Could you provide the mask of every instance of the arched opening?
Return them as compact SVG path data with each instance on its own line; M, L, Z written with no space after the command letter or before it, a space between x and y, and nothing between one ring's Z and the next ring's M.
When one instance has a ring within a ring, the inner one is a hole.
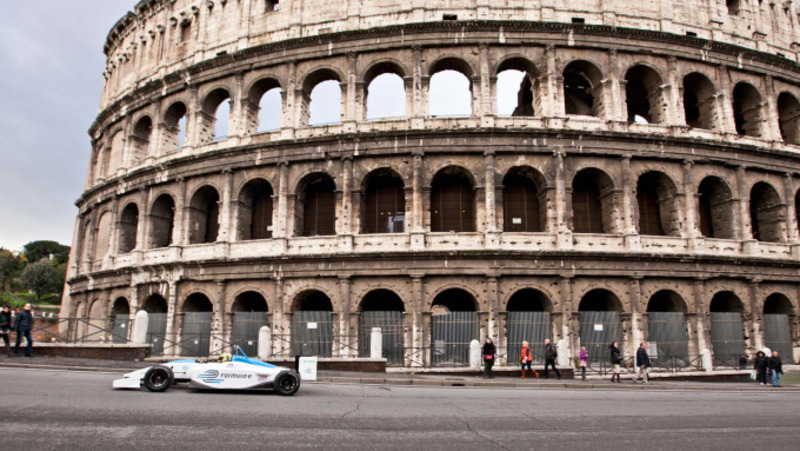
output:
M800 102L792 95L783 91L778 97L778 104L779 126L782 139L788 144L796 145L800 144Z
M710 331L715 365L726 366L737 368L739 359L745 352L745 334L743 320L744 307L742 302L733 292L723 291L715 294L710 304L711 327Z
M258 81L251 88L248 95L246 105L246 117L248 134L268 132L280 129L280 124L283 105L281 86L275 79L266 78Z
M612 215L615 200L613 183L609 176L601 170L593 168L589 168L580 171L573 179L572 188L573 232L578 233L615 233Z
M292 355L298 355L328 357L332 356L333 340L333 309L331 299L321 291L309 290L299 294L295 300L292 314L291 341Z
M335 227L336 200L335 191L336 187L332 178L326 174L320 173L315 173L307 176L303 179L298 187L298 193L297 197L300 201L296 207L295 223L296 231L302 236L323 236L336 234Z
M733 101L734 119L736 130L739 135L744 135L758 137L763 136L762 125L763 121L762 114L761 96L753 86L747 83L741 82L734 87L733 94Z
M627 120L631 123L659 123L664 122L665 117L663 93L661 88L662 80L658 73L646 66L638 65L628 69L625 78L626 101L627 109Z
M206 295L199 293L193 293L187 297L183 304L182 317L182 323L179 346L181 355L186 356L190 356L205 357L209 355L210 347L211 325L213 305Z
M479 340L479 321L476 309L476 301L472 295L465 290L452 288L437 294L432 304L431 329L431 366L469 366L469 347L472 340Z
M337 73L328 69L322 69L311 74L304 80L304 94L301 107L301 125L319 126L341 123L342 109L341 104L342 100L341 79Z
M164 116L163 128L161 133L162 137L162 144L161 148L171 151L177 150L184 146L186 141L188 121L187 120L187 107L181 102L176 102L168 108Z
M566 115L581 115L602 117L604 110L601 87L602 74L596 66L586 61L573 61L566 66L563 72L563 79L565 110Z
M396 172L390 169L380 169L370 173L364 180L362 214L362 233L403 233L405 229L405 191L402 179Z
M154 293L147 297L141 308L148 313L148 324L146 338L147 342L151 347L151 356L162 356L164 352L164 345L166 338L166 330L168 303L161 295Z
M680 199L677 195L677 188L672 180L662 172L651 171L644 174L639 178L637 185L638 225L640 235L663 235L678 236L680 232L680 219L677 215L681 208Z
M511 58L502 62L497 68L497 112L499 116L511 116L515 117L526 116L534 116L537 109L537 96L535 85L537 70L531 62L522 58Z
M148 248L159 248L166 247L172 244L172 239L174 223L174 214L175 206L173 198L166 194L162 194L156 199L150 210L148 235Z
M359 318L359 357L370 357L372 329L376 327L381 328L382 340L382 356L387 359L387 365L396 366L404 366L404 340L405 328L403 322L405 308L402 300L394 291L383 289L377 289L369 292L362 300Z
M219 229L219 195L214 187L206 186L196 191L192 198L190 203L189 222L189 244L208 243L216 242Z
M200 120L200 128L199 139L202 144L227 138L228 132L230 113L230 95L226 89L218 88L207 95L202 105Z
M124 160L125 137L122 131L117 131L112 137L110 141L110 146L108 156L105 167L105 178L108 179L114 177L119 169L123 166Z
M773 351L778 351L783 361L789 364L794 364L792 336L791 331L791 324L795 316L794 309L791 302L788 297L780 293L773 293L765 299L763 310L763 315L765 346Z
M686 125L691 127L712 130L716 129L715 100L714 96L715 92L715 88L709 79L705 76L699 73L691 73L683 78L683 100Z
M531 344L532 360L537 363L544 363L543 346L536 346L552 336L552 326L551 319L552 303L544 293L536 289L526 288L515 292L508 301L506 308L506 321L507 355L510 359L521 355L522 341L527 341Z
M262 179L255 179L248 182L242 189L238 197L237 224L237 235L239 240L251 240L268 239L272 237L273 228L272 224L273 216L273 189L267 181Z
M503 227L505 232L542 232L545 213L540 205L545 203L544 192L539 188L545 186L544 178L540 173L529 167L515 167L510 170L503 179L503 196L502 200L503 212Z
M123 210L120 216L118 225L119 235L118 252L122 254L129 253L136 247L137 239L137 234L139 218L139 210L136 204L130 202Z
M698 213L701 234L708 238L729 239L733 239L735 234L733 207L734 200L732 196L730 188L718 177L706 177L699 185Z
M375 120L393 118L406 118L406 98L405 83L403 79L404 73L403 69L392 62L383 62L375 65L368 70L364 78L366 88L366 103L365 116L367 120Z
M670 290L660 290L650 298L647 308L648 338L651 350L657 350L650 357L657 362L662 362L673 367L689 366L688 332L685 314L687 305L679 294Z
M105 258L109 251L111 228L111 215L109 212L105 212L99 217L95 238L95 247L93 257L94 262L97 264L101 264L103 259Z
M582 298L579 305L579 328L580 346L586 346L590 362L605 362L608 358L608 347L611 342L615 341L622 346L621 320L619 315L622 310L622 304L614 293L604 289L594 289L585 294Z
M268 305L266 300L260 293L253 291L247 291L236 296L231 309L233 313L231 333L231 343L238 346L248 355L258 355L258 342L260 329L264 326L269 326L268 309Z
M149 155L149 148L152 131L152 119L148 116L144 116L138 120L134 126L132 136L130 137L131 143L132 160L133 164L139 164Z
M96 300L90 305L88 320L85 331L81 338L83 341L98 342L105 341L107 337L106 326L107 312L106 314L107 301L103 300Z
M741 11L741 0L726 0L726 5L727 11L729 15L738 15Z
M780 242L784 241L784 207L777 192L770 184L763 182L757 182L751 190L750 199L750 215L753 239L760 241L773 242Z
M438 171L432 180L430 198L431 232L475 232L475 205L474 186L472 178L466 170L460 167L450 166Z
M123 297L119 297L113 302L111 313L111 321L112 339L113 343L127 343L132 323L132 319L130 315L130 307L127 299Z
M468 117L472 115L472 88L471 77L473 73L472 69L465 61L454 58L446 58L435 63L430 71L429 92L429 116L434 117Z

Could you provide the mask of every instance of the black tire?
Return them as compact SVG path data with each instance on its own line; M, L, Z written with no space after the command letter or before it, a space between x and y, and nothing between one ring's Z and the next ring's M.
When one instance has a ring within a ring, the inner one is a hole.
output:
M164 392L174 383L174 376L172 371L168 366L158 365L149 369L144 376L144 384L147 389L152 392Z
M274 391L283 396L290 396L295 394L298 390L300 386L300 378L298 374L292 371L288 371L278 375L274 381Z

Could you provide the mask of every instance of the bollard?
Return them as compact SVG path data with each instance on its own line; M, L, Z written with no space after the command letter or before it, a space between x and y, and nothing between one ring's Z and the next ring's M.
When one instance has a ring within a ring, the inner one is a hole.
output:
M258 342L258 359L265 361L272 356L272 347L271 330L269 326L263 326L259 329Z
M373 327L371 331L370 350L370 357L373 359L378 359L382 358L382 331L380 327Z
M470 348L469 361L470 367L475 369L480 368L481 364L481 348L479 340L472 340L470 343Z
M701 352L701 359L703 368L707 372L713 372L713 362L710 350L704 348Z
M149 316L147 312L143 310L141 310L136 313L133 324L131 335L131 343L137 345L143 345L147 344L147 335Z
M559 368L572 368L573 366L570 361L569 353L569 349L566 340L560 339L556 345L558 355L557 359L557 363Z

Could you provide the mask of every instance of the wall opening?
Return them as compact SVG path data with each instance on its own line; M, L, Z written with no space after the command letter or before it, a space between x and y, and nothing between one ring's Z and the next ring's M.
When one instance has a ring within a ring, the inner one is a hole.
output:
M707 77L698 73L692 73L683 78L683 100L686 125L691 127L712 130L716 130L715 96L715 90L713 85Z
M736 130L739 135L744 135L756 137L762 136L762 112L761 97L757 90L751 85L740 81L735 87L733 91L733 101L734 119Z
M162 147L168 151L173 151L179 149L185 145L187 133L187 110L185 105L179 101L170 106L165 113L162 134Z
M430 71L429 92L429 116L434 117L468 117L472 115L472 86L471 79L473 72L471 68L465 61L455 58L446 58L435 63Z
M510 170L503 179L503 230L509 232L543 232L542 225L545 221L545 213L540 205L545 204L544 193L540 188L546 185L543 176L530 167L515 167Z
M256 179L248 182L241 190L238 201L237 222L237 234L239 240L255 240L272 238L273 229L273 189L267 181L262 179Z
M751 190L750 199L750 216L753 239L760 241L773 242L780 242L784 241L784 206L776 190L770 184L763 182L757 182Z
M216 242L219 230L219 206L220 198L218 192L212 187L206 186L199 189L193 196L190 203L189 222L189 244L209 243Z
M402 119L406 117L406 100L405 83L401 75L395 72L398 70L394 64L378 65L368 74L370 77L366 83L367 88L366 99L366 120L392 119ZM383 70L388 70L392 72L375 73Z
M647 124L664 122L665 116L665 104L661 87L662 83L661 77L653 69L638 64L627 71L625 78L626 83L625 87L626 91L627 119L629 123L642 123Z
M642 235L669 235L676 236L680 234L680 220L678 216L681 207L680 200L677 196L677 189L673 181L663 173L652 171L644 174L639 178L636 190L638 210L638 233Z
M573 61L564 68L563 74L565 113L569 115L581 115L602 117L604 109L601 86L602 74L598 68L592 64L586 61Z
M139 210L136 204L130 203L124 209L121 214L118 226L119 234L118 238L119 242L118 247L118 252L123 254L131 252L136 247L139 216Z
M475 232L475 203L474 186L471 177L464 168L451 166L441 170L434 176L431 186L430 202L431 228L431 232Z
M297 198L299 202L296 209L298 213L295 218L296 230L303 236L312 236L335 235L335 215L336 199L334 182L328 175L320 173L307 175L299 186Z
M403 233L405 229L405 191L403 181L395 171L388 169L381 169L372 172L364 179L362 215L362 233Z
M796 145L800 144L800 129L798 126L800 123L800 102L791 94L784 92L778 96L778 108L780 132L783 140L788 144Z
M282 90L277 80L266 78L258 81L251 87L247 98L245 116L246 114L246 125L248 134L269 132L279 130L283 105Z
M147 115L138 120L133 129L133 133L130 138L131 142L131 157L133 165L140 164L149 155L149 148L152 131L152 120Z
M149 231L148 248L159 248L166 247L172 244L172 239L174 223L175 206L173 198L166 194L162 194L156 199L151 208L149 218Z
M720 179L716 177L708 177L703 180L699 186L698 213L700 229L702 235L708 238L735 239L734 214L734 201L729 187Z
M578 233L614 233L613 221L611 214L614 207L613 182L604 172L594 168L582 169L573 179L572 188L573 232Z

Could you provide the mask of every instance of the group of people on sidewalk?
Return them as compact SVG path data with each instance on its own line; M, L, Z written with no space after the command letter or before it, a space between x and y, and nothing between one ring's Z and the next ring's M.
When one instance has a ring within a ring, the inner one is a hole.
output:
M758 351L754 360L753 380L762 385L767 385L767 374L769 373L771 377L771 382L773 387L781 387L780 382L780 377L783 373L781 359L777 351L773 351L771 357L766 357L766 354L762 351Z
M497 359L496 347L491 339L487 338L482 349L482 355L484 363L483 378L494 378L492 371L494 364ZM522 347L519 362L521 366L521 374L520 378L526 378L528 373L532 372L534 377L538 379L540 374L531 367L533 361L531 349L527 341L522 341ZM558 378L561 379L561 374L557 368L555 363L558 356L557 351L549 339L544 340L544 355L545 359L544 376L545 380L549 378L548 368L552 368Z
M16 313L12 328L12 313L10 308L7 304L0 312L0 337L4 342L7 356L20 355L20 345L23 338L26 340L25 357L32 357L32 347L33 341L32 337L33 323L33 316L31 304L25 304L24 309ZM16 333L16 340L13 355L11 351L10 338L10 334L12 331Z
M640 380L645 384L649 384L648 376L651 366L650 360L647 351L647 342L642 342L637 350L635 363L636 369L636 373L632 381L637 384ZM622 356L617 342L614 341L609 344L609 356L612 367L611 383L621 383L620 377L622 360Z

